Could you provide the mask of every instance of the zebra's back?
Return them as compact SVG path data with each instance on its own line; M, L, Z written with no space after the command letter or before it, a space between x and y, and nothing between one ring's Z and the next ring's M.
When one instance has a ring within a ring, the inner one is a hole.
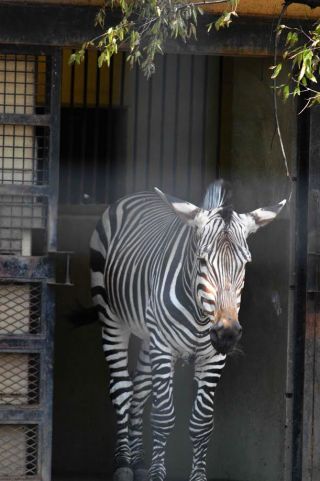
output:
M177 238L184 239L188 236L189 228L183 225L168 206L167 207L155 192L143 192L125 197L108 207L99 221L90 241L91 255L91 279L92 293L94 304L99 308L103 307L99 313L103 320L106 311L107 317L117 320L127 325L132 332L140 337L148 337L148 332L145 322L146 318L146 309L155 279L162 274L168 263L165 257L169 257Z

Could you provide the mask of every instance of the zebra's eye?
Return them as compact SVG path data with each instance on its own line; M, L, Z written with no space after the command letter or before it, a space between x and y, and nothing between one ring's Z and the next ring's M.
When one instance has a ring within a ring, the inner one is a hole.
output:
M243 254L244 258L247 263L250 263L251 261L252 260L250 251L246 249L243 249Z

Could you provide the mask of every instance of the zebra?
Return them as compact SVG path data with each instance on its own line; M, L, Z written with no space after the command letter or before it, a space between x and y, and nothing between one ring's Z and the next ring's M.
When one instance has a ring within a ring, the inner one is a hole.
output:
M267 224L277 216L285 204L285 200L272 207L258 209L246 214L238 214L232 208L230 186L221 179L209 185L201 208L166 194L156 188L153 192L136 193L123 198L108 207L100 219L90 241L91 269L91 290L94 307L102 324L103 349L110 373L110 395L116 413L117 429L114 481L130 481L135 480L162 481L166 478L165 457L166 442L175 422L173 399L173 374L177 359L193 360L194 366L194 378L197 387L189 427L189 431L193 449L193 458L189 481L206 481L206 454L213 427L213 409L214 393L228 354L232 351L243 333L238 317L246 263L252 261L246 238L260 227ZM142 433L142 413L147 400L152 393L151 425L153 434L152 462L149 471L144 468ZM131 378L128 369L128 345L131 333L142 340L141 347L135 371Z

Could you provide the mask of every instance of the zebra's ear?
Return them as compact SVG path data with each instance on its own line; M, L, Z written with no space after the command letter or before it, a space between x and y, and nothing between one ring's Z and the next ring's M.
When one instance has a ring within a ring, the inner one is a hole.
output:
M202 224L201 220L202 216L200 215L204 210L200 208L191 203L184 201L164 193L160 190L158 188L154 188L155 191L159 196L177 215L183 222L192 226L198 227Z
M276 218L283 208L286 203L286 199L275 205L258 209L246 214L242 214L239 216L243 219L246 226L248 236L253 233L254 233L261 227L266 225Z

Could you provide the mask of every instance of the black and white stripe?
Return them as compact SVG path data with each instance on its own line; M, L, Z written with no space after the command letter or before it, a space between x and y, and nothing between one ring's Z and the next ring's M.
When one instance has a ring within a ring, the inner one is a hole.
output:
M110 393L117 417L118 431L116 461L118 467L127 466L137 469L143 464L142 429L142 412L148 397L152 393L152 413L151 420L154 437L152 461L148 479L162 481L166 474L164 461L166 441L174 425L175 416L172 395L172 383L175 361L180 357L194 360L195 368L194 377L198 387L190 422L190 434L193 445L193 459L190 481L206 481L205 459L213 423L213 395L226 358L216 347L209 332L217 326L222 328L226 322L236 322L244 279L245 263L251 259L245 237L258 228L258 222L265 223L265 217L272 217L270 210L258 210L253 213L239 215L232 210L230 193L221 180L210 186L206 194L203 208L172 198L159 191L134 194L118 201L106 209L91 238L91 269L92 297L102 323L103 348L110 372ZM130 377L128 370L128 344L132 333L143 340L135 375Z

